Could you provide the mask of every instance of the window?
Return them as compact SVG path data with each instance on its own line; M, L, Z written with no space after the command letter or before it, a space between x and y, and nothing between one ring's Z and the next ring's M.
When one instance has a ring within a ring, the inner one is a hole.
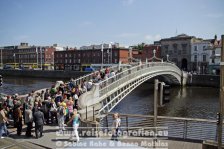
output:
M187 54L187 44L182 44L182 54Z
M173 44L174 53L177 53L177 44Z
M206 49L206 46L203 46L203 51L207 50Z
M117 57L118 55L118 53L116 52L114 52L114 56Z
M165 46L165 54L168 54L169 45L165 45L164 48Z
M215 61L216 60L212 59L212 63L215 63Z
M194 55L194 62L197 62L197 55Z
M206 55L203 55L203 62L206 62Z
M115 63L117 63L117 59L115 57L114 62Z
M178 50L178 55L181 55L181 50Z
M66 64L68 62L66 58L65 61Z
M194 46L194 51L197 51L197 46Z
M65 54L65 57L67 57L67 54Z

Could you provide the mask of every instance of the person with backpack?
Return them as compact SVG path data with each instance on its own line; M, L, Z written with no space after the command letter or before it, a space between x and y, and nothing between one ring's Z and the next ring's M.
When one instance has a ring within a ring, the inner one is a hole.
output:
M58 122L59 130L61 132L66 129L64 127L64 122L65 110L62 104L63 103L58 102L57 114L57 118Z

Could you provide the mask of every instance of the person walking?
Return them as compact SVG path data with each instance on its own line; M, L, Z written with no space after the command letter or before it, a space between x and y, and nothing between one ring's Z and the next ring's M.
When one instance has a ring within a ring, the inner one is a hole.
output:
M115 113L113 116L114 121L113 119L112 130L112 134L113 132L111 140L113 140L118 141L119 131L120 131L119 128L120 130L121 120L118 113Z
M37 139L40 137L44 136L42 135L43 131L44 119L44 115L42 111L41 113L41 109L39 106L38 109L34 114L33 121L34 119L35 125L35 134Z
M7 128L6 126L6 123L8 123L8 120L6 116L5 115L4 109L2 104L1 106L0 104L0 137L1 139L5 138L1 135L3 135L3 131L6 135L7 137L8 133Z
M72 116L68 122L67 124L68 126L71 122L72 124L73 130L72 134L70 138L70 141L72 139L74 135L76 136L76 140L78 143L80 139L79 138L78 129L80 122L80 116L77 112L77 109L74 109L73 111L73 115Z
M28 109L25 110L25 122L27 126L26 132L26 136L28 137L32 137L31 132L33 125L33 119L32 106L29 106Z

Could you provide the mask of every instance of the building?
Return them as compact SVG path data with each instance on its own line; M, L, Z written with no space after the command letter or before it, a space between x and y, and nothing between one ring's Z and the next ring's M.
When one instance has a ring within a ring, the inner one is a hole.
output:
M128 63L129 51L129 49L122 48L118 48L115 46L108 47L104 45L103 46L103 57L102 54L102 45L98 45L100 46L92 46L92 50L88 45L87 48L82 47L80 50L73 50L59 51L55 51L54 61L55 63L55 70L65 70L84 71L86 67L90 67L94 66L98 68L100 68L103 63L103 66L110 66L114 64L118 64L120 60L123 63Z
M209 73L218 75L220 74L220 70L221 54L221 40L218 40L216 34L214 38L215 39L210 39L209 41L211 42L211 46L208 47L208 49L210 52L209 67Z
M146 60L147 58L148 60L154 56L153 50L156 50L155 56L158 58L161 58L161 46L159 45L145 45L141 51L134 49L132 49L132 56L133 58L141 60L143 62L147 61Z
M201 40L203 41L198 41L194 43L192 43L191 48L192 49L191 52L192 71L196 72L200 74L204 74L209 72L209 69L208 69L211 53L211 51L207 48L211 46L211 42L208 40Z
M165 59L168 57L170 61L174 62L179 68L190 71L193 69L193 65L191 61L191 53L192 44L199 41L202 41L202 39L194 37L195 36L189 36L185 34L180 34L180 35L173 37L162 39L160 40L161 48L161 56L164 60Z
M55 48L51 47L39 46L29 46L28 43L22 43L18 46L12 46L4 47L0 50L2 50L2 62L3 66L4 64L13 66L15 68L19 68L32 69L36 68L49 69L52 67L54 58L53 59Z

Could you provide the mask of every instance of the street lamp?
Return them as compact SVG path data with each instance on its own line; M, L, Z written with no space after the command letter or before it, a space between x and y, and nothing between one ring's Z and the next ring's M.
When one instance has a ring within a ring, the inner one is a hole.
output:
M38 65L38 48L36 46L36 50L37 60L37 68L39 68Z
M103 69L103 51L104 47L103 46L103 42L101 48L102 58L101 69Z
M16 54L15 53L13 54L14 60L14 68L16 68Z
M52 52L53 62L52 60L53 66L53 70L54 68L54 52Z
M3 67L3 63L2 52L2 47L1 49L1 67Z

